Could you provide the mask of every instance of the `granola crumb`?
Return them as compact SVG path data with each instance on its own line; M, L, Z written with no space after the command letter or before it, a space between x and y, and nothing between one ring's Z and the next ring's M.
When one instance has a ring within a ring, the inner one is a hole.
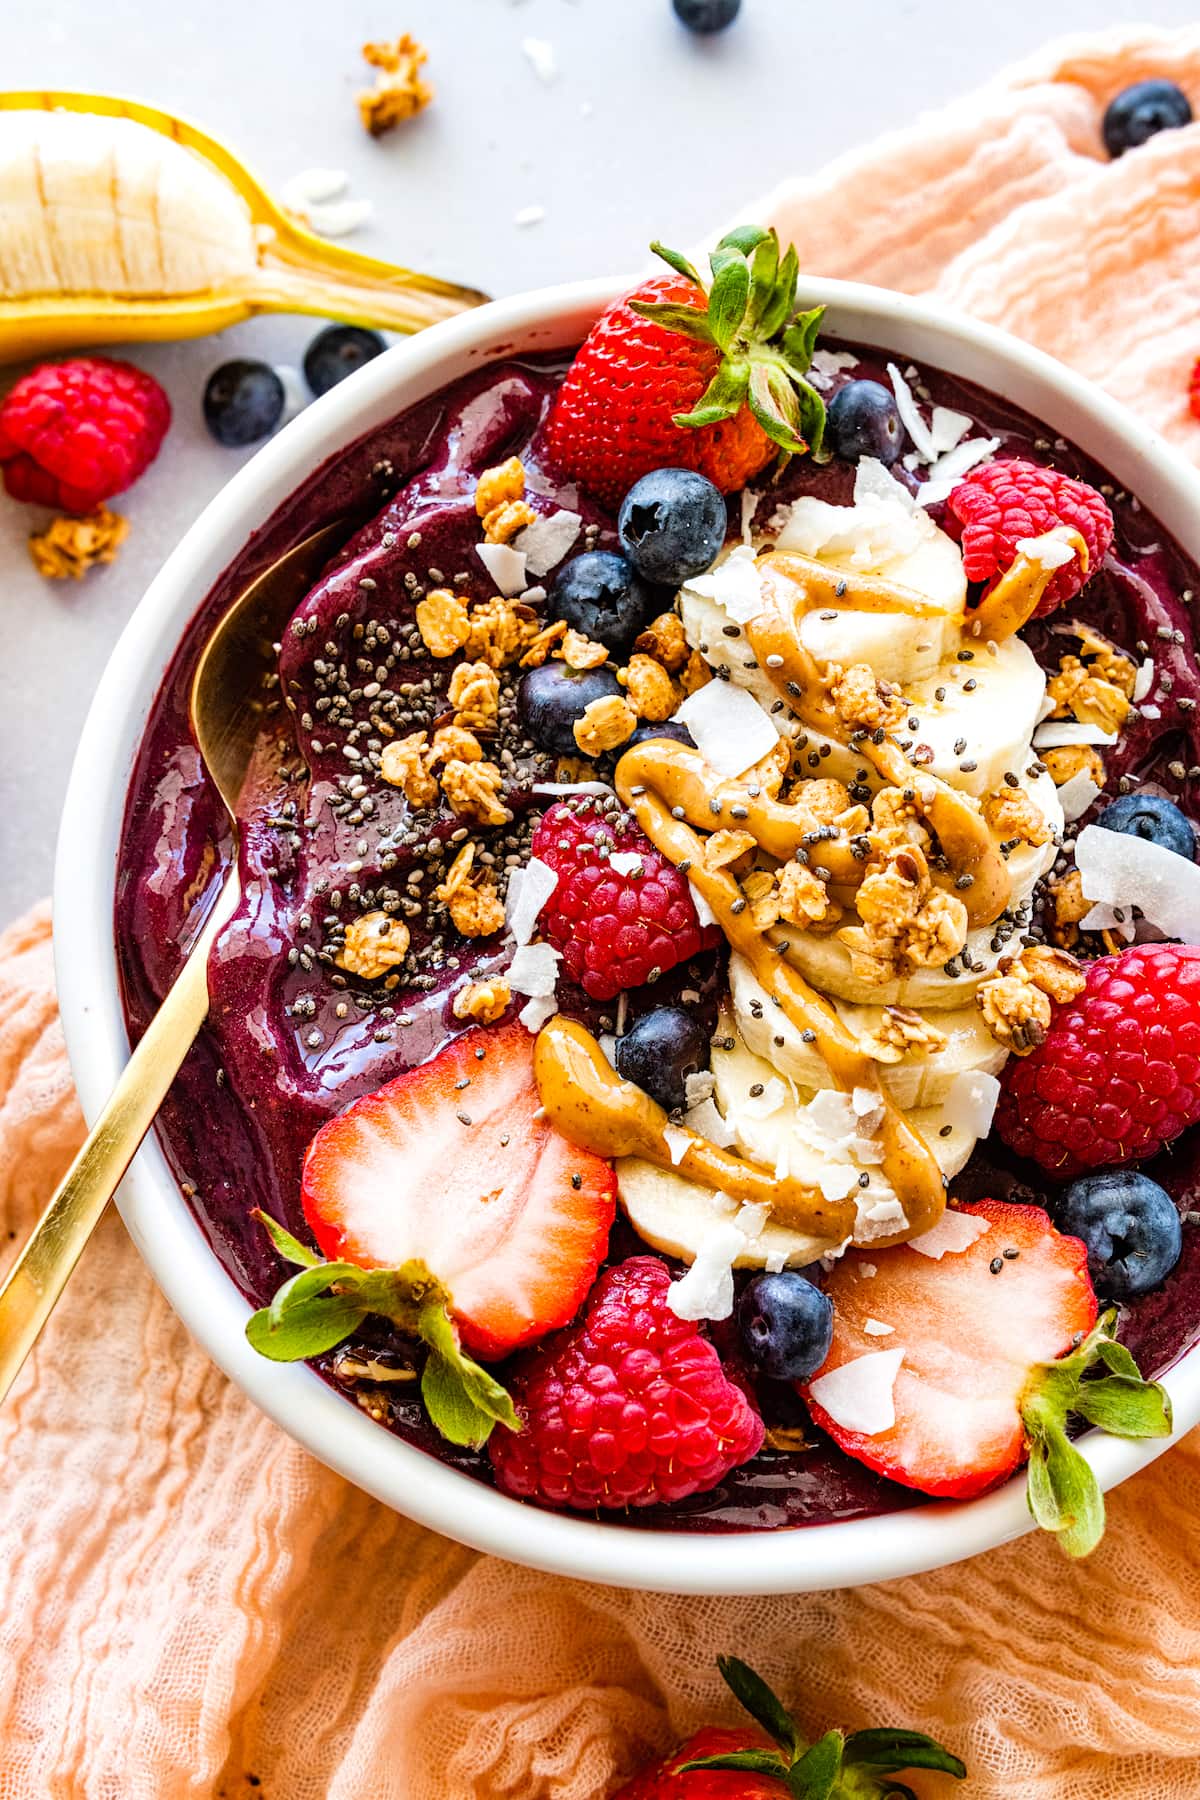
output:
M555 653L570 668L578 672L601 666L609 659L609 652L605 646L589 639L585 634L567 628Z
M890 729L900 724L906 715L906 703L894 684L877 679L870 666L864 663L852 666L843 672L834 665L830 671L832 677L830 696L838 717L842 724L852 729Z
M1100 788L1104 786L1106 775L1103 759L1094 746L1079 744L1056 747L1038 753L1056 785L1061 786L1078 774L1087 774Z
M845 928L836 935L849 952L855 977L878 986L917 967L934 967L948 961L964 948L968 929L967 908L957 896L932 886L925 854L917 846L903 845L886 850L867 874L858 890L857 905L861 924Z
M505 462L484 470L478 478L475 495L475 511L482 520L504 503L523 500L525 492L525 470L521 459L514 455Z
M499 677L487 661L464 662L455 666L448 689L448 700L455 713L455 724L472 731L490 729L497 722L499 702Z
M618 679L627 690L630 702L640 718L656 723L666 721L676 710L682 697L680 689L662 665L647 655L638 653L631 657L628 667L619 672Z
M751 833L743 830L721 829L711 834L706 840L704 846L704 861L707 868L716 870L733 865L746 855L755 851L757 847L757 841Z
M437 802L438 784L429 768L427 735L423 730L386 744L381 754L380 773L385 783L402 789L410 805L418 809L431 807Z
M569 628L564 620L559 620L538 630L525 653L520 660L520 666L525 669L543 666L557 645L565 638Z
M456 929L465 937L490 936L503 926L505 917L503 904L490 878L486 876L477 884L472 879L476 845L468 841L458 853L442 884L435 891L435 898L446 905Z
M697 691L713 679L712 672L705 659L698 650L693 649L679 677L682 693L686 697Z
M471 634L471 627L465 602L461 597L446 589L436 589L419 602L415 610L416 623L423 642L433 656L440 659L454 654L466 644Z
M638 721L637 714L628 701L618 695L609 695L590 702L580 719L575 722L573 732L576 743L585 756L595 757L626 742L636 729Z
M1027 947L1019 956L1003 958L995 973L980 984L975 1000L992 1035L1015 1055L1025 1056L1044 1042L1051 1021L1053 1004L1063 1004L1076 997L1085 987L1085 977L1077 962L1063 950L1044 946Z
M532 507L524 500L503 501L486 514L483 519L484 538L487 543L507 544L528 526L535 522L537 515Z
M1079 937L1079 922L1092 910L1092 902L1083 896L1082 879L1078 868L1072 868L1061 879L1047 883L1047 897L1050 917L1049 922L1050 935L1054 944L1063 949L1073 948Z
M840 917L840 911L830 899L824 883L809 869L795 862L789 862L781 867L777 874L780 918L802 929L812 924L827 922L835 915Z
M335 960L347 972L369 980L374 980L400 966L407 956L411 935L406 924L382 911L374 911L357 917L347 926L344 945Z
M909 1054L930 1055L942 1050L947 1042L946 1035L919 1012L902 1006L888 1006L883 1008L881 1020L874 1031L863 1036L862 1046L873 1059L885 1064L897 1063Z
M129 524L126 518L103 506L85 517L58 516L42 532L31 534L28 540L29 553L37 573L52 580L81 579L92 567L113 562L120 546L128 534Z
M474 733L456 723L441 727L436 731L430 744L426 760L428 768L433 769L452 760L467 762L480 762L483 758L483 749Z
M986 797L983 803L983 817L988 826L1002 840L1016 839L1036 847L1047 844L1053 834L1044 814L1029 795L1022 790L1005 786Z
M524 615L512 601L501 596L495 596L472 609L469 616L469 632L465 642L465 655L474 661L485 663L496 671L519 659L531 638L537 635L537 627L526 609Z
M392 43L374 42L363 44L363 59L377 70L373 86L359 91L356 97L362 125L374 137L380 137L425 108L434 99L434 90L419 73L429 58L422 44L405 32Z
M1061 658L1059 671L1047 682L1047 696L1054 704L1052 718L1070 718L1111 731L1118 731L1129 714L1136 670L1132 662L1096 640L1103 652L1087 663L1071 653Z
M485 826L496 826L510 822L512 815L500 800L503 785L503 776L499 766L488 761L467 761L453 758L444 765L441 775L442 790L456 816L472 819Z
M634 649L652 658L671 674L678 674L687 664L690 653L682 623L678 615L672 612L665 612L654 619L636 639Z
M454 999L452 1009L454 1016L459 1019L469 1018L482 1025L488 1025L498 1022L511 1002L511 990L507 981L502 976L471 982L457 992Z

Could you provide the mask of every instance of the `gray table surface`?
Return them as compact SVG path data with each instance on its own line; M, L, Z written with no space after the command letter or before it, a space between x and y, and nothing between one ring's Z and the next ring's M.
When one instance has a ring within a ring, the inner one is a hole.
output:
M696 40L676 25L667 0L345 0L220 0L151 8L142 0L39 0L34 6L4 0L4 87L75 87L132 94L189 116L229 143L274 187L306 167L341 167L377 209L373 223L349 241L357 247L482 286L494 294L639 265L652 235L686 244L786 172L804 169L952 97L1057 32L1092 29L1130 17L1120 0L1008 0L1000 43L993 9L961 6L954 0L745 0L738 24L719 38ZM297 364L314 327L310 321L272 316L192 344L136 348L131 354L166 384L176 415L166 451L124 503L133 530L117 564L77 585L43 583L23 547L31 513L0 496L0 843L0 921L49 890L55 825L81 723L107 652L176 539L247 455L219 449L205 434L199 402L207 372L234 353ZM352 96L362 77L359 43L408 28L428 46L437 103L418 119L378 144L361 132ZM521 47L527 36L549 41L559 70L553 82L539 81ZM1158 0L1148 15L1161 25L1191 22L1189 0ZM546 209L542 222L520 228L513 216L526 206Z

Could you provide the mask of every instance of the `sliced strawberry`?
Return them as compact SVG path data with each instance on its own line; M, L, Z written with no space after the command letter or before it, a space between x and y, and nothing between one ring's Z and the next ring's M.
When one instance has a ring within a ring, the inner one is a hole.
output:
M469 1030L433 1059L360 1100L322 1128L307 1151L302 1178L303 1209L323 1254L368 1268L394 1268L416 1258L450 1292L450 1312L467 1347L483 1357L498 1358L569 1322L585 1298L603 1258L615 1210L615 1176L609 1163L570 1144L546 1123L532 1072L533 1039L519 1023L504 1028Z
M1042 1209L985 1200L957 1211L986 1222L987 1229L966 1248L935 1259L908 1247L850 1252L838 1263L825 1285L836 1309L831 1353L813 1382L818 1398L802 1387L815 1420L849 1454L892 1480L932 1495L966 1497L980 1493L1011 1474L1025 1458L1025 1428L1020 1409L1038 1364L1061 1358L1096 1321L1097 1305L1088 1274L1085 1246L1077 1239L1060 1235ZM904 1352L894 1385L895 1425L874 1435L844 1428L819 1402L822 1378L854 1359L887 1351Z

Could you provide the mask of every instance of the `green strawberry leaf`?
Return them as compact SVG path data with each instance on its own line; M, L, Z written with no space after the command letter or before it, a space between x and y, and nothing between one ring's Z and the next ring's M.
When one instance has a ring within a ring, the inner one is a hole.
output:
M732 255L716 273L709 296L709 320L714 340L722 351L728 352L741 328L746 314L751 282L750 268L744 257Z
M713 329L704 310L673 302L649 302L631 299L628 304L630 310L667 330L707 344L715 343Z
M703 288L703 282L694 265L679 252L674 251L657 241L653 241L650 246L651 251L671 268L674 272L691 281L698 287Z
M718 258L722 252L733 250L747 258L751 256L763 242L776 236L774 232L758 225L747 224L733 229L720 240L713 255Z
M776 337L794 310L799 271L798 257L794 246L789 245L775 276L771 293L757 322L760 335L768 341Z
M679 1766L679 1773L701 1770L739 1771L787 1779L787 1766L777 1753L751 1749L743 1751L733 1751L695 1759Z
M443 1304L431 1301L422 1308L418 1330L430 1352L422 1378L422 1394L432 1422L449 1441L478 1449L483 1446L497 1421L517 1433L523 1428L507 1390L462 1350L457 1332Z
M674 423L684 427L710 424L734 416L745 402L750 374L749 362L726 359L722 362L705 392L690 413L673 414Z
M928 1735L899 1728L877 1728L858 1731L847 1737L843 1754L845 1766L860 1764L885 1772L922 1768L945 1772L959 1779L965 1778L966 1769L961 1760Z
M1090 1423L1114 1435L1129 1438L1143 1438L1169 1435L1172 1428L1172 1415L1169 1397L1159 1384L1145 1382L1138 1376L1113 1375L1082 1382L1073 1410Z
M719 1655L717 1659L718 1670L729 1689L747 1712L787 1754L791 1760L801 1747L801 1741L793 1720L771 1688L748 1664L736 1657Z
M837 1794L841 1772L844 1740L841 1731L831 1730L805 1751L792 1765L788 1773L788 1785L796 1800L830 1800Z
M778 368L756 361L752 366L747 397L752 414L768 437L789 453L800 454L809 447L800 433L800 406L794 390L787 378Z
M795 315L783 333L782 348L787 359L802 372L806 371L810 366L825 308L820 306Z
M319 1253L302 1244L283 1226L260 1208L252 1209L251 1216L263 1225L274 1247L283 1259L307 1267L315 1267L322 1264L323 1260Z
M354 1332L367 1316L365 1309L348 1295L316 1295L299 1301L288 1308L280 1319L273 1321L270 1308L258 1309L246 1323L246 1336L253 1349L268 1359L281 1362L304 1360L333 1348Z
M1104 1497L1091 1467L1059 1426L1044 1424L1035 1430L1029 1429L1028 1501L1031 1513L1040 1527L1055 1534L1065 1554L1075 1559L1089 1554L1102 1538L1105 1522Z

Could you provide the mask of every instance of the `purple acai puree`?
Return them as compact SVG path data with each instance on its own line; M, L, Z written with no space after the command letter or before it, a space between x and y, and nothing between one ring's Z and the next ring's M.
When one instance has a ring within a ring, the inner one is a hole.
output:
M243 902L212 954L210 1017L160 1113L157 1128L167 1157L211 1246L243 1293L263 1304L286 1273L250 1212L259 1206L304 1235L298 1187L303 1154L317 1127L349 1103L432 1055L464 1026L451 1015L451 992L465 975L503 966L510 952L488 941L430 940L418 906L426 869L458 824L447 817L425 841L411 842L404 795L371 776L360 757L386 740L367 720L372 711L396 737L448 717L445 666L431 662L413 631L414 604L430 586L450 585L477 601L496 591L476 553L480 534L473 496L478 473L516 453L526 465L527 497L537 511L578 510L586 532L569 551L615 545L613 521L543 467L538 435L564 364L536 359L495 364L447 388L330 459L270 518L221 577L182 640L153 708L129 787L115 906L116 941L129 1029L136 1038L167 988L227 865L232 843L219 798L203 775L187 724L187 694L200 647L216 619L253 576L324 522L346 517L348 542L298 608L280 651L278 696L240 806ZM1153 518L1080 452L1001 399L937 370L908 371L927 399L971 416L972 434L1001 438L1000 455L1029 455L1092 483L1108 496L1117 525L1112 554L1067 615L1098 627L1136 658L1154 658L1157 717L1138 717L1105 758L1111 795L1124 775L1168 793L1196 820L1200 801L1199 677L1188 604L1200 574ZM758 1397L768 1424L808 1447L769 1449L714 1490L680 1506L621 1516L621 1522L696 1530L767 1529L888 1511L922 1500L842 1455L813 1429L791 1391L762 1385ZM335 969L327 943L329 929L364 906L398 898L421 956L422 986L377 994ZM1200 1335L1200 1232L1185 1223L1182 1259L1164 1286L1129 1307L1122 1332L1148 1375L1161 1371ZM535 818L532 783L553 778L552 760L518 746L505 770L514 824L498 833L497 868L506 880L504 856L522 859ZM955 1183L956 1196L1045 1200L1045 1178L989 1143ZM799 459L763 498L757 519L803 492L846 504L854 471ZM401 1386L390 1390L391 1429L487 1482L488 1460L445 1445ZM1200 1204L1200 1141L1193 1132L1148 1168L1187 1213ZM630 996L634 1011L693 989L710 1021L721 984L720 959L710 955L675 971L647 996ZM1072 642L1056 631L1061 615L1025 633L1050 671ZM887 381L886 356L853 346L861 361L849 374ZM612 1019L577 996L567 1007L601 1029ZM610 1247L614 1258L643 1247L622 1223ZM733 1344L729 1326L713 1328L723 1352Z

